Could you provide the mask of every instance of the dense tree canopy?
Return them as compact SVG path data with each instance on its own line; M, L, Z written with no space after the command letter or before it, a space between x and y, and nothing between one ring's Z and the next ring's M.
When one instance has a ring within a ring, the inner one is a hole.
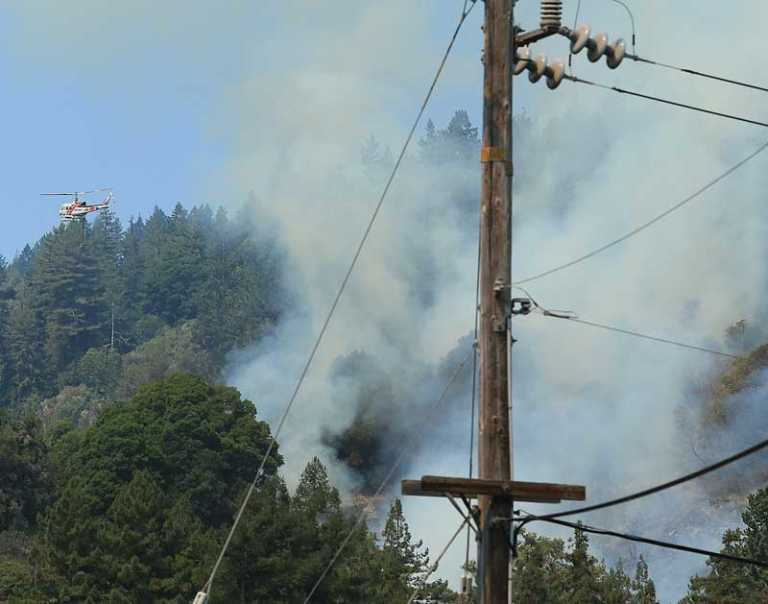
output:
M46 445L42 442L40 422L31 415L19 420L13 420L0 411L0 531L11 529L20 530L34 526L37 520L37 516L45 507L49 496L50 476Z
M731 604L747 602L761 602L768 601L768 569L714 558L710 558L707 564L710 570L706 575L693 577L690 582L688 595L682 600L680 604ZM768 488L763 488L750 496L742 516L744 528L727 530L724 534L722 552L737 556L763 561L768 560Z
M211 385L190 374L177 374L140 388L129 401L106 408L89 428L64 428L54 431L48 462L54 488L45 490L48 466L36 467L45 447L26 435L35 425L15 426L12 433L0 432L12 463L30 490L17 489L14 501L3 503L5 528L29 528L24 516L37 515L42 525L30 545L3 550L0 540L0 567L10 574L0 589L33 602L188 602L204 583L254 471L267 450L270 439L269 427L257 419L256 409L233 388ZM381 538L370 531L355 508L345 508L322 463L316 457L308 463L292 496L277 473L283 459L274 449L218 576L212 602L272 602L290 604L304 600L341 544L350 536L343 553L315 593L315 602L367 602L385 604L419 589L422 602L453 602L454 595L443 582L423 582L430 559L420 543L413 541L399 501L394 501ZM45 497L53 490L53 504Z
M216 215L205 205L188 211L178 204L170 216L157 208L147 220L132 220L125 230L111 211L102 212L92 224L64 224L44 236L34 247L27 247L9 265L0 257L0 406L52 396L63 386L88 385L99 395L130 395L138 385L182 369L212 378L222 366L227 351L253 343L265 329L277 321L283 300L279 256L274 240L257 240L246 210L231 221L222 209Z
M61 225L18 254L10 263L0 256L0 406L8 410L0 419L0 603L188 603L204 584L238 508L271 440L269 425L259 419L256 407L232 388L216 384L229 352L255 343L287 310L280 246L257 229L246 210L233 218L205 206L186 209L178 203L169 215L157 207L148 218L132 219L125 228L111 211L102 212L93 223ZM375 520L377 531L370 530L366 513L337 491L320 459L309 459L293 493L280 474L282 456L274 448L218 573L211 595L212 604L300 603L317 586L312 602L338 604L406 602L412 594L420 604L450 603L458 600L446 581L433 578L430 552L411 532L400 500L392 500L386 519ZM526 534L515 568L515 599L520 602L655 604L655 589L642 558L633 578L593 558L585 535L577 532L570 544ZM455 190L453 179L440 194L454 200L456 218L476 217L476 181L468 167L478 157L480 138L466 111L457 111L444 129L428 123L420 148L421 163L461 174L465 182ZM385 458L377 444L387 433L364 412L336 447L338 460ZM362 168L371 179L381 179L394 160L372 137L362 148ZM756 504L750 513L752 533L737 534L757 547L766 531ZM381 464L362 463L362 484L379 484ZM394 397L380 387L360 393L378 400ZM692 582L692 591L709 590L703 577ZM343 552L324 576L328 564L343 544Z
M647 565L642 557L637 562L634 579L625 574L621 563L611 568L590 554L587 535L577 529L567 545L563 540L546 538L529 533L523 533L518 555L513 568L513 600L534 604L657 604L654 582L649 578Z

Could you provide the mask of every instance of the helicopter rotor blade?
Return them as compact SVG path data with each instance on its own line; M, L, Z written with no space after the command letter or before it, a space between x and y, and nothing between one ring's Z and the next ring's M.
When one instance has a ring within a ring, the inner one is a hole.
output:
M95 189L86 191L82 191L78 192L78 195L83 195L98 192L109 191L112 189L110 188L99 188Z
M75 196L84 195L96 192L109 191L113 188L99 188L95 189L86 191L81 191L69 193L45 193L39 194L45 196Z

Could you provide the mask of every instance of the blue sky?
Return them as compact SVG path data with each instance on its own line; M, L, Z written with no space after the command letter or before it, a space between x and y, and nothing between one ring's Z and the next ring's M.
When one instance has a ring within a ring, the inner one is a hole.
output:
M237 150L232 143L238 120L221 120L222 102L239 83L257 73L262 64L279 65L282 60L287 70L299 57L269 54L270 39L293 36L299 56L307 23L265 2L226 2L205 6L178 2L166 3L159 9L148 2L132 3L133 8L113 9L102 3L83 1L64 4L35 0L0 5L0 126L4 143L0 148L0 206L4 217L0 225L0 253L9 257L57 223L56 200L38 196L40 192L79 190L110 185L115 190L118 214L125 220L131 215L147 214L155 204L167 209L179 201L188 204L234 200L224 198L242 193L222 184L219 176ZM432 23L425 33L431 44L429 61L434 63L455 20L459 3L433 0L426 9ZM455 106L475 105L479 90L454 88L441 95L430 112L438 121L445 120ZM477 17L456 49L459 55L480 44ZM422 89L404 92L401 118L410 117Z
M48 3L34 2L23 5L4 3L0 11L2 34L0 68L3 78L0 118L5 143L0 149L3 180L0 203L7 215L0 226L0 252L8 256L56 224L56 201L38 196L43 191L68 191L110 186L115 190L120 217L147 213L155 203L167 208L177 201L194 202L206 200L200 193L206 171L221 161L225 151L205 131L205 115L215 99L215 90L238 76L237 41L214 31L215 40L199 40L206 51L189 56L178 27L167 37L161 28L142 27L140 20L153 18L152 13L128 15L125 27L116 16L91 12L103 10L93 3L68 3L67 12ZM202 57L209 62L196 62Z
M155 204L167 209L177 203L232 203L243 197L250 187L231 178L231 165L247 154L239 137L242 124L250 119L247 108L234 102L246 82L259 82L260 73L269 72L269 86L279 86L281 74L288 77L320 54L314 44L326 44L330 38L320 35L325 28L348 54L370 58L366 82L397 89L366 110L367 125L349 130L357 138L366 127L392 147L398 146L457 18L460 0L427 0L417 3L392 3L380 28L371 27L372 37L354 38L367 17L357 2L325 4L296 0L278 4L229 0L217 4L137 1L120 6L89 0L62 3L51 0L31 0L0 4L0 127L4 143L0 148L0 207L4 217L0 226L0 253L9 256L56 224L55 200L38 197L40 192L113 186L121 218L148 213ZM444 124L456 108L467 108L476 123L480 118L481 70L480 62L482 6L478 6L465 28L427 115ZM584 0L582 15L613 33L629 35L625 13L610 1ZM638 9L642 50L668 45L662 36L654 37L650 24L661 17L653 1ZM693 15L700 23L742 25L726 7L709 6ZM537 107L542 95L552 95L517 79L518 104ZM536 2L520 2L519 19L528 27L536 25ZM376 71L383 51L395 57L389 63L411 68ZM563 40L541 45L558 57L564 54ZM266 116L280 108L265 103L258 109ZM576 2L565 2L567 21L572 18ZM716 34L702 27L700 39ZM280 153L280 140L273 140L274 154ZM691 19L691 11L681 7L679 14ZM622 82L623 75L610 74L610 80ZM367 56L364 44L379 51Z
M394 71L375 72L380 55L373 54L368 77L375 85L387 81L398 91L367 112L370 130L392 147L396 147L423 94L436 63L454 26L462 3L457 0L427 0L415 5L395 3L381 29L371 28L379 40L355 39L353 33L366 18L362 9L351 1L326 5L299 0L277 4L228 0L217 4L137 1L117 7L93 0L60 3L49 0L33 0L0 5L0 130L5 144L0 147L0 204L4 217L0 229L0 253L9 257L57 223L56 201L38 196L40 192L77 190L113 186L121 219L150 212L155 203L166 209L177 203L235 203L249 188L243 183L233 184L228 168L244 152L238 134L247 109L232 110L234 97L245 82L258 81L260 71L271 70L271 84L279 86L279 74L301 69L316 50L312 45L328 43L317 30L328 29L351 56L367 52L353 44L369 43L416 67L401 75ZM467 108L474 122L480 120L482 5L478 6L466 25L427 115L444 124L456 108ZM520 19L536 25L536 3L526 2L519 11ZM609 21L625 26L616 10L601 10ZM517 86L521 104L531 94L528 86ZM388 127L377 132L377 122L397 125L394 130ZM273 152L280 153L280 144L276 139Z

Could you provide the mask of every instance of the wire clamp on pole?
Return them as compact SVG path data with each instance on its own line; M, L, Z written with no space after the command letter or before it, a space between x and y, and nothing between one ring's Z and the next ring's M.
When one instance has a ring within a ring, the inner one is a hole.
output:
M531 300L527 298L511 298L510 315L527 315L531 313L533 309L533 304Z

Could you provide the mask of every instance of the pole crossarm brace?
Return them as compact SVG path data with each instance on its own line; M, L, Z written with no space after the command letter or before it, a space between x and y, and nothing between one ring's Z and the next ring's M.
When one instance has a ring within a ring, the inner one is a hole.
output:
M557 27L548 27L548 28L525 31L516 30L515 37L515 46L520 47L527 46L542 39L561 33L561 28Z
M558 503L564 500L577 501L584 501L586 497L586 490L585 486L533 482L529 482L433 476L424 476L419 480L402 480L401 485L403 495L410 496L445 497L449 494L458 497L462 496L467 498L476 499L480 496L490 496L517 502Z

